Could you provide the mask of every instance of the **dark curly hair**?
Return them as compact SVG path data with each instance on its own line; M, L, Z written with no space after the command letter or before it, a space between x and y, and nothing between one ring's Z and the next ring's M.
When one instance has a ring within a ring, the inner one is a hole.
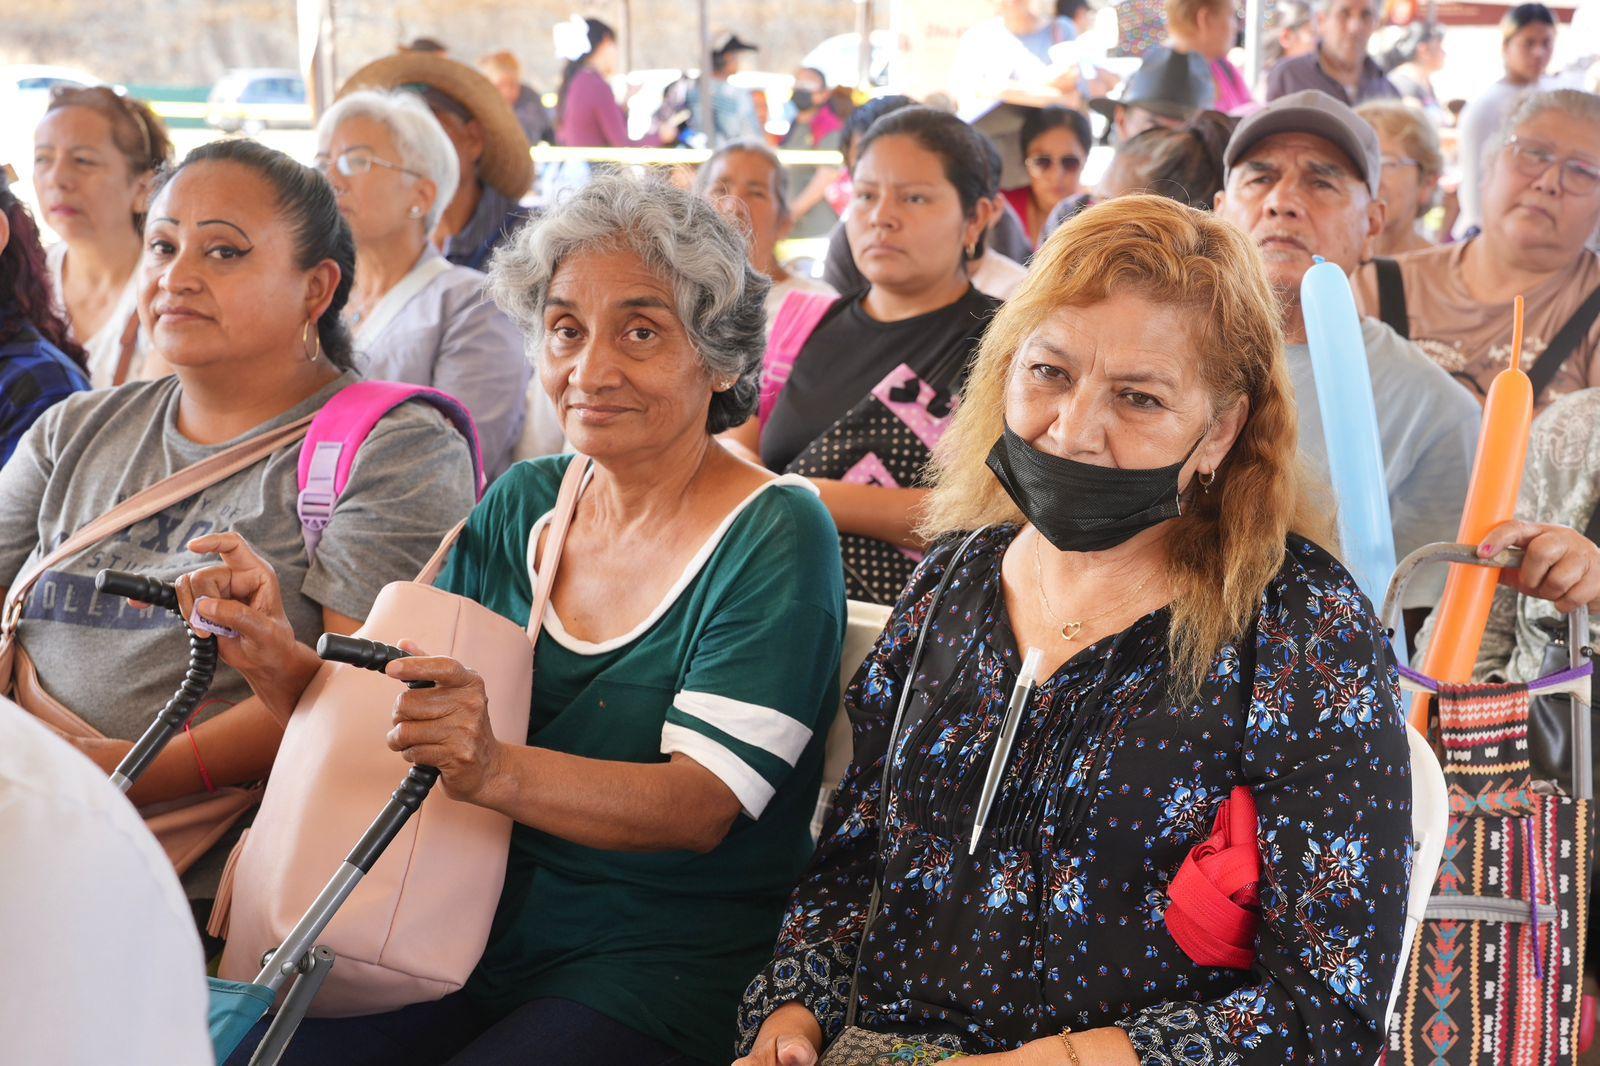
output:
M281 214L294 236L296 266L307 270L327 259L339 268L339 276L331 302L318 321L317 328L322 351L330 363L342 371L354 369L351 334L342 322L341 312L348 302L355 273L355 246L351 229L339 210L333 188L322 174L285 154L245 138L217 140L193 149L152 193L152 201L163 187L184 170L199 163L218 162L238 164L254 171L273 188Z
M10 190L4 180L0 178L0 209L9 224L10 236L0 253L0 308L10 312L0 317L0 344L10 343L30 327L87 372L86 354L81 347L70 339L68 325L57 311L38 228L29 210Z

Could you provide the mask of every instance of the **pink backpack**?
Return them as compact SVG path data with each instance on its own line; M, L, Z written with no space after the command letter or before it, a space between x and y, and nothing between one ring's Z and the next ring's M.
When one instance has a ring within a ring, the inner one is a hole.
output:
M763 377L758 410L759 424L764 427L803 347L822 319L838 298L831 295L795 290L787 295L775 319L763 363Z
M321 537L348 482L349 476L360 448L380 420L401 404L415 399L436 406L467 440L473 461L476 497L481 498L486 486L479 441L472 415L459 400L439 390L400 382L362 381L347 387L329 400L313 419L299 454L297 510L303 529L308 558L314 558Z

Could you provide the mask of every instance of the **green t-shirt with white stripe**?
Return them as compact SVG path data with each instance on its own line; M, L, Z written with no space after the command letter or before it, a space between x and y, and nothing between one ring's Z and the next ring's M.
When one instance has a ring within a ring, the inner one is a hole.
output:
M845 607L837 531L812 486L798 478L784 478L750 495L709 540L659 607L632 632L597 645L570 636L550 609L536 648L529 744L589 758L648 763L683 752L714 773L737 795L743 812L722 844L708 854L607 852L586 848L519 825L513 833L507 880L489 945L467 991L495 1013L545 995L575 1000L700 1059L726 1062L732 1046L736 1003L748 979L769 960L782 908L812 850L808 826L818 793L825 738L836 707ZM525 626L532 606L532 545L550 512L571 455L518 464L498 480L474 512L438 584Z

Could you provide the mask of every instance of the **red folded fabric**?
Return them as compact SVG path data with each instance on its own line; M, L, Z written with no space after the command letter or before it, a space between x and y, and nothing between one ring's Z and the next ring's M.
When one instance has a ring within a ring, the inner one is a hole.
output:
M1249 970L1256 956L1255 942L1259 921L1260 856L1257 835L1257 813L1251 790L1240 785L1218 808L1212 835L1189 853L1169 887L1165 921L1170 934L1187 955L1200 965Z

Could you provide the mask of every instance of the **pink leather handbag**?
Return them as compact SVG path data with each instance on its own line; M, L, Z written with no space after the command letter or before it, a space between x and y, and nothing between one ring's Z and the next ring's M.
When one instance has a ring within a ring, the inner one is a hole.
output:
M237 846L224 873L211 923L211 933L228 938L218 975L248 982L304 913L410 767L386 742L394 701L404 686L383 674L339 664L325 664L305 691L290 718L255 822ZM500 814L450 797L437 787L342 906L321 939L338 957L309 1012L317 1016L369 1015L439 998L462 987L486 946L505 875L511 820ZM477 671L484 680L494 735L504 743L527 743L534 650L564 542L589 461L576 456L562 483L540 564L527 631L474 601L431 587L461 527L451 531L415 582L395 582L382 590L358 636L391 643L412 639L430 654L451 656Z

